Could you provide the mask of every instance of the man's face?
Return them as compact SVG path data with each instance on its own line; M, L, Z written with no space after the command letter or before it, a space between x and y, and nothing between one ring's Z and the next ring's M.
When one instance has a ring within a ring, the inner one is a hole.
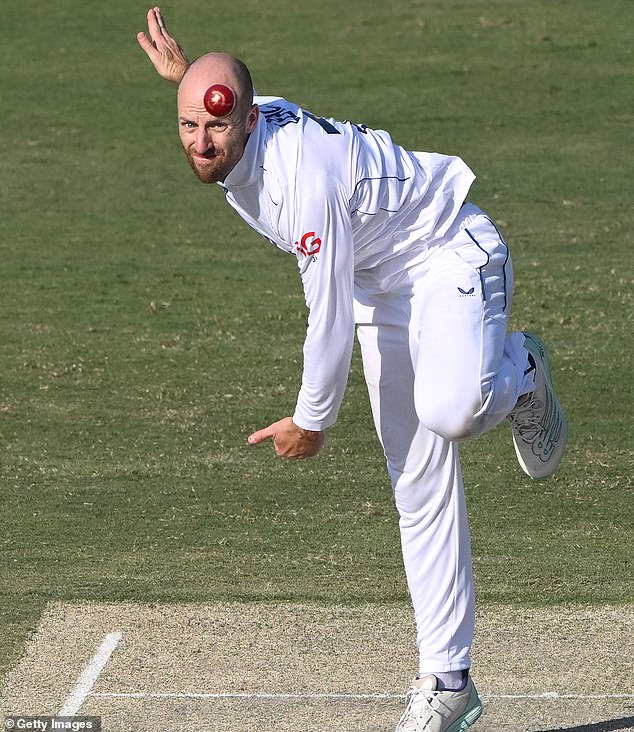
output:
M215 183L223 181L242 157L248 136L255 126L258 118L258 108L254 105L250 110L247 117L237 108L227 117L214 117L207 112L201 99L183 100L179 105L179 135L188 161L196 176L204 183Z

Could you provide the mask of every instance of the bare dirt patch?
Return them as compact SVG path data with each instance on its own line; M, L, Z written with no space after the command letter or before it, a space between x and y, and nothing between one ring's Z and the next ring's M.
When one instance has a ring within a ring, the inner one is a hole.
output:
M21 662L9 678L3 705L5 714L57 714L74 687L78 676L107 634L121 631L123 638L80 709L80 714L101 715L107 732L185 731L230 732L247 729L272 730L383 732L393 729L403 707L402 696L416 668L412 610L406 605L341 607L289 604L228 604L208 605L50 604ZM634 728L634 695L630 686L633 665L634 607L523 609L494 606L479 613L473 673L487 710L475 728L482 731L544 732L562 729L572 732L612 732Z

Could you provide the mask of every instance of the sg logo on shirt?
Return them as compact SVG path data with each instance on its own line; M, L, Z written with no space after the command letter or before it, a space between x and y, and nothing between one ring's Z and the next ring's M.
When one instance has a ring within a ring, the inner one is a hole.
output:
M320 238L316 236L314 231L303 234L300 241L296 241L294 244L295 249L299 255L309 257L317 255L320 251L322 242Z

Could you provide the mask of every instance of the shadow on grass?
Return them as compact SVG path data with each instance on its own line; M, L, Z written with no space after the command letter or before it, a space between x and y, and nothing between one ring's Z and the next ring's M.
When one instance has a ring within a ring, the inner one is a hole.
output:
M560 728L549 730L544 730L541 732L608 732L615 730L634 729L634 717L628 717L604 721L591 724L565 728Z

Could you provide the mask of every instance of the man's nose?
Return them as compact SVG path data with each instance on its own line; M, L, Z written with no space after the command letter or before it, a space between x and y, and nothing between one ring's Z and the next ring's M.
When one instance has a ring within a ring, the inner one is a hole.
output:
M204 127L200 127L197 132L196 141L196 152L200 154L206 153L209 149L213 149L213 139L211 134L209 130Z

